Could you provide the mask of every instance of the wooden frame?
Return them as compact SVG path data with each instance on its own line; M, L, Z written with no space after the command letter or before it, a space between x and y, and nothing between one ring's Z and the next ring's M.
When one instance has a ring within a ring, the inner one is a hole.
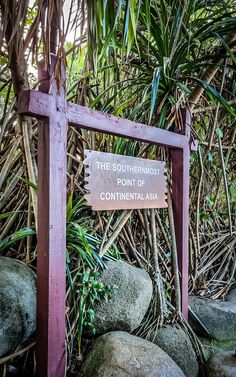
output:
M44 63L40 63L39 74L40 83L39 91L26 91L21 93L18 100L18 113L38 117L39 147L38 159L39 173L38 196L38 252L37 285L37 377L63 377L65 373L65 324L66 264L65 252L66 246L66 156L67 128L68 122L76 127L123 137L134 140L167 147L171 149L172 163L172 189L174 217L178 258L181 276L182 313L187 320L188 314L188 249L189 199L189 165L190 149L196 150L196 145L190 145L190 114L186 110L183 114L184 120L184 128L180 131L172 132L134 122L74 104L66 102L65 91L63 84L58 88L56 82L51 79L55 60L52 56L52 62L50 72L45 71Z

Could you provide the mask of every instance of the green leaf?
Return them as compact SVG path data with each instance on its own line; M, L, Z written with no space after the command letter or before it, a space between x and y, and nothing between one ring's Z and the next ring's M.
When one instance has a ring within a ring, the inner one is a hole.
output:
M38 186L31 181L28 180L22 177L18 176L17 176L19 180L31 187L36 190L38 189Z
M89 316L91 321L93 321L95 317L95 314L93 309L91 307L90 310L89 308L87 312Z
M94 325L92 323L88 322L87 324L86 322L86 326L94 335L96 333L96 329Z
M208 161L211 162L213 161L213 157L211 153L208 153Z
M180 82L177 82L177 85L184 93L189 94L191 93L191 91L187 86Z
M211 207L214 205L214 200L213 202L209 196L206 196L205 200L207 204Z
M214 32L213 34L217 36L221 41L221 42L225 48L229 55L231 60L235 63L233 64L236 64L236 59L234 54L230 48L226 43L225 41L218 33Z
M200 79L193 77L190 78L195 81L216 99L230 114L236 117L236 114L234 110L226 100L222 97L220 93L216 91L213 87L204 81Z
M87 283L89 280L90 276L89 272L85 272L83 275L83 280L82 281L83 283Z
M149 119L149 124L150 124L153 113L155 108L158 91L160 79L160 67L156 67L153 74L152 86L151 101L151 107Z
M223 138L223 133L221 129L219 128L216 129L216 134L217 134L219 138Z
M36 233L35 229L29 227L25 227L13 233L9 236L0 241L0 250L2 251L9 247L16 242L26 237L31 235L35 235Z
M3 219L7 218L13 215L13 214L23 212L21 211L13 211L11 212L10 212L6 213L8 212L0 214L0 220Z

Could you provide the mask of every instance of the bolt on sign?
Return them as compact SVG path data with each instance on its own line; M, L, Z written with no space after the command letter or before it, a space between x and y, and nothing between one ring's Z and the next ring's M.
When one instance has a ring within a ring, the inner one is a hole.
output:
M91 206L93 210L137 209L148 208L163 208L167 207L166 195L167 191L165 162L159 161L107 153L97 151L85 150L86 157L84 161L85 169L85 180L87 183L84 187L91 192L86 195L87 204Z

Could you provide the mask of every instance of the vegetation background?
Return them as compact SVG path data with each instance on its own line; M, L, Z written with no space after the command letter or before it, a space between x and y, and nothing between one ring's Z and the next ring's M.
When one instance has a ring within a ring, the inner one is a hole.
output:
M235 146L236 124L235 96L236 88L236 4L234 0L89 0L50 0L0 0L0 126L0 212L0 248L2 255L19 258L36 270L37 246L37 121L17 114L16 99L22 89L37 88L37 62L43 58L49 60L50 53L55 53L59 61L66 58L68 100L86 106L139 122L170 130L176 125L181 128L180 108L185 107L192 112L191 138L199 140L199 151L191 154L190 210L190 269L189 292L221 300L235 281L236 259L236 186L235 173L236 161ZM110 293L98 284L96 270L103 267L106 257L120 258L148 270L155 284L153 304L140 332L144 337L151 328L169 321L181 319L180 311L179 278L171 205L171 188L169 198L169 209L102 212L92 213L84 204L83 149L87 148L152 159L157 158L167 161L169 182L171 183L171 166L167 149L115 137L77 130L70 126L68 136L67 270L68 284L68 367L75 345L80 351L83 327L93 328L93 300ZM56 79L60 81L60 71L55 71Z

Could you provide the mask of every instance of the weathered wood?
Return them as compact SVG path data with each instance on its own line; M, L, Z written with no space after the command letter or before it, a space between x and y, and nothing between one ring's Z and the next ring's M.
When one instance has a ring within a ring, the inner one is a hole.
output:
M181 307L183 316L188 320L188 269L189 247L189 174L190 152L189 146L182 149L172 149L171 153L172 169L172 197L174 220L177 250L178 256L178 262L180 273L181 299ZM188 140L190 139L190 127L191 119L189 111L183 111L183 117L184 127L182 131Z
M91 192L84 196L88 205L92 206L92 210L106 210L129 209L154 208L167 208L167 182L165 162L129 156L125 156L97 151L83 150L86 157L84 161L85 169L85 181L88 183L83 187Z
M28 90L21 92L18 99L17 107L18 113L26 114L31 116L35 116L36 118L45 117L49 117L55 109L56 107L56 103L55 98L51 95L40 92L40 91L39 91Z
M173 132L167 131L156 127L148 126L144 124L134 122L129 120L116 117L110 114L104 113L98 111L74 104L68 102L68 119L69 123L79 127L87 129L124 137L138 141L170 147L183 148L186 144L186 139L184 135L177 135Z
M185 148L190 139L186 139L185 135L178 134L158 128L116 117L112 115L71 103L67 103L67 116L68 122L76 127L85 129L123 137L152 144L160 145L173 148ZM18 110L20 113L29 114L33 116L47 116L52 112L55 105L55 99L51 96L47 94L34 91L28 91L21 93L21 100L18 105Z
M37 377L65 377L65 326L66 275L65 277L66 265L66 154L67 132L67 119L65 109L65 97L63 85L58 92L55 80L50 85L49 107L37 101L31 102L35 105L34 110L38 111L38 116L42 115L44 109L50 117L39 120L38 135L38 169L39 173L38 192L38 244L37 267L37 320L36 349ZM41 65L40 79L46 75ZM50 77L46 78L49 87L49 81ZM31 98L35 98L34 91Z

